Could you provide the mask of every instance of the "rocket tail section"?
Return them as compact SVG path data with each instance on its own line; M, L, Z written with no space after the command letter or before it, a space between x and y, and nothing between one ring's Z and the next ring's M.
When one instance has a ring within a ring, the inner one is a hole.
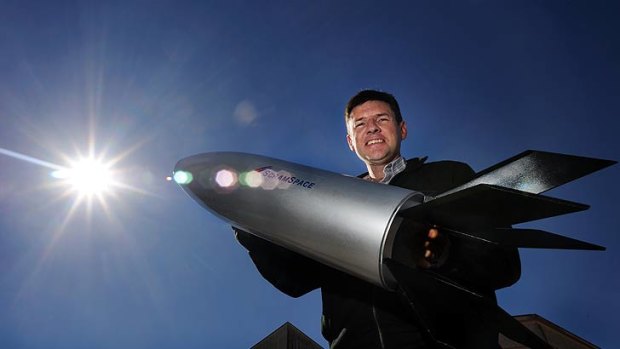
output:
M569 249L594 250L604 250L604 247L536 229L510 229L511 225L585 210L590 207L583 204L492 185L480 184L454 193L431 200L423 204L399 211L399 215L406 219L438 225L446 231L500 245L511 247Z

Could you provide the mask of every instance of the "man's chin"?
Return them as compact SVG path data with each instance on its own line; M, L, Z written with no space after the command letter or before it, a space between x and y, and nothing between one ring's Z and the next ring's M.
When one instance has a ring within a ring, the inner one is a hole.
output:
M392 161L395 157L396 156L390 156L387 154L385 154L381 156L367 156L364 158L364 162L369 165L377 166L386 165Z

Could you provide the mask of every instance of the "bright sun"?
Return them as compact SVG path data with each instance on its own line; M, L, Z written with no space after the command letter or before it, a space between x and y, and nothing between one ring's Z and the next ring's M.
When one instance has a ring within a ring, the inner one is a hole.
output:
M114 184L114 180L110 166L98 160L91 158L86 158L75 162L70 168L58 170L52 173L53 177L63 180L76 192L81 196L91 197L92 196L99 196L109 191Z
M51 186L65 188L58 199L73 195L74 199L61 228L67 224L75 211L84 203L89 217L94 204L98 203L108 217L113 217L108 200L117 200L123 192L129 191L145 195L153 195L147 191L133 186L123 181L125 170L115 166L125 157L138 146L136 146L117 156L112 158L105 159L103 155L78 156L72 160L63 154L67 165L63 166L6 149L0 147L0 154L4 155L54 170L49 174L57 180Z

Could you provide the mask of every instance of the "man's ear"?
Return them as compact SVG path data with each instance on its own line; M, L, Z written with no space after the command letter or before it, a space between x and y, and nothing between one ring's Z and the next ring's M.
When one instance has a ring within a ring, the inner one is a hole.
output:
M351 151L355 152L355 150L353 146L352 140L349 134L347 132L346 138L349 148Z
M408 132L406 123L403 119L403 121L401 121L400 126L401 140L402 140L406 139Z

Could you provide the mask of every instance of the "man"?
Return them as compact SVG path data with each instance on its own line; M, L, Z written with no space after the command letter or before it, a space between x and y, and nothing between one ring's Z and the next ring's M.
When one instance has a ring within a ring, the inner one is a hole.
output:
M237 231L237 238L248 250L260 273L279 290L293 297L298 297L316 288L321 288L323 305L322 333L333 349L355 348L435 348L438 344L432 340L407 301L399 294L375 286L241 231ZM388 93L365 89L352 97L345 108L348 146L367 166L368 172L359 176L367 180L402 187L431 195L435 195L470 180L475 173L467 164L450 161L425 163L426 158L417 158L405 161L400 152L401 143L407 136L407 125L403 119L396 99ZM440 228L411 223L407 228L414 232L408 238L397 240L395 250L402 248L419 268L432 270L494 300L494 290L514 284L520 275L520 265L517 249L494 248L476 241L444 236ZM466 326L468 319L451 319L455 315L442 310L433 315L445 330L450 342L458 348L497 348L497 330L491 326ZM442 300L429 299L429 304L438 304Z

